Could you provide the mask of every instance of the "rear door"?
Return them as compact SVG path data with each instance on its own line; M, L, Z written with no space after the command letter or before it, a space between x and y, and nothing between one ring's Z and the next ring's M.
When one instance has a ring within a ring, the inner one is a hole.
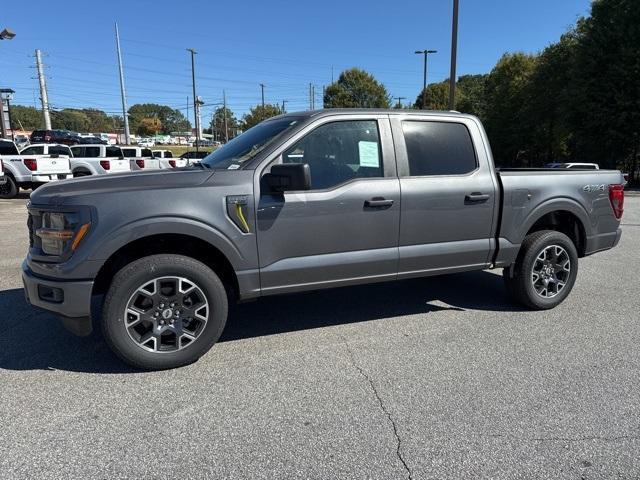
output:
M460 271L488 267L494 224L494 217L497 213L495 177L484 149L476 149L474 145L484 145L480 129L472 119L453 116L396 116L392 119L394 139L397 151L402 201L399 247L399 278L451 271Z
M321 119L292 138L272 160L270 164L258 170L258 175L265 174L273 163L307 163L310 167L312 187L310 191L287 192L283 195L259 194L257 216L261 288L265 294L396 278L398 253L397 247L400 216L400 191L388 118L386 115L371 116L331 117Z

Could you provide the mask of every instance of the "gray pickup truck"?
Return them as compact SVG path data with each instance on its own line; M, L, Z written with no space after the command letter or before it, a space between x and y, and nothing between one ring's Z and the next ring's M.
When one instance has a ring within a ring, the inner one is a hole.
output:
M76 179L45 186L33 193L28 207L29 253L23 265L23 279L29 303L59 314L66 326L82 335L92 332L92 296L102 313L95 320L112 350L127 363L143 369L166 369L195 361L212 347L224 329L229 303L268 295L501 267L507 290L513 299L531 309L550 309L566 299L577 278L578 258L614 247L620 241L624 196L620 171L559 169L496 170L484 129L477 118L456 113L386 110L325 110L283 115L262 122L191 167Z

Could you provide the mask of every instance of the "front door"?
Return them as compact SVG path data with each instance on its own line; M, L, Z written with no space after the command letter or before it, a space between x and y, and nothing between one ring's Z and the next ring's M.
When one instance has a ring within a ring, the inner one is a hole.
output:
M282 195L261 194L257 214L260 273L262 293L273 293L343 285L395 278L397 271L400 210L400 191L388 117L357 118L345 120L321 119L315 128L287 145L272 163L307 163L310 167L312 187L310 191L287 192Z

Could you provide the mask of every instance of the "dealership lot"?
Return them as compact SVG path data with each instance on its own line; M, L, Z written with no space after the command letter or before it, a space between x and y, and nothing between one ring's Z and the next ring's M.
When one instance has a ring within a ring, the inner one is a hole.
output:
M311 478L462 478L467 476L582 478L640 476L640 281L640 196L627 196L620 247L582 260L576 287L566 302L550 312L529 312L507 301L499 272L480 272L271 298L235 307L221 342L196 364L169 372L137 373L119 362L99 340L72 337L50 314L34 310L24 302L19 273L27 244L25 194L18 200L0 200L0 396L0 470L5 478L116 477Z

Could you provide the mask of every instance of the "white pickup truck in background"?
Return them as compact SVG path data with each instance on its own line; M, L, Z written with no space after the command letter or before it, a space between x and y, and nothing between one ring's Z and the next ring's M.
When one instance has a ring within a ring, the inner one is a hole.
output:
M173 158L173 153L169 150L153 150L152 152L154 157L160 160L160 168L172 168L183 167L187 166L188 162L186 159L178 158Z
M44 183L72 178L69 156L59 153L36 155L21 154L12 140L0 139L0 158L5 181L0 183L0 198L14 198L18 193L20 188L27 189L35 189Z
M132 171L139 170L152 170L161 168L160 160L154 157L153 153L150 149L139 146L128 146L122 145L120 147L125 158L129 159Z
M74 157L71 160L71 169L74 177L78 177L103 174L129 172L131 168L129 160L124 158L123 151L117 146L96 144L94 145L77 145L70 147Z

